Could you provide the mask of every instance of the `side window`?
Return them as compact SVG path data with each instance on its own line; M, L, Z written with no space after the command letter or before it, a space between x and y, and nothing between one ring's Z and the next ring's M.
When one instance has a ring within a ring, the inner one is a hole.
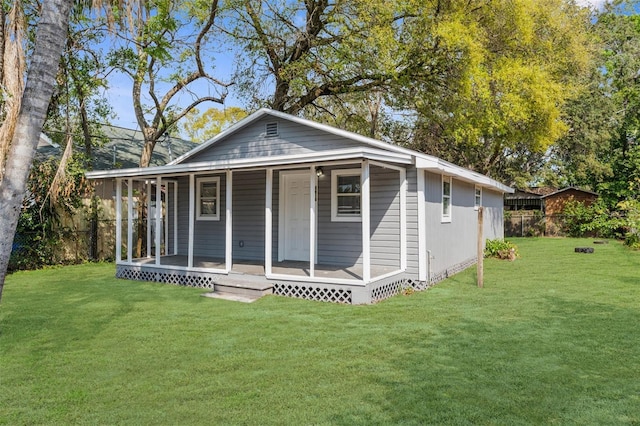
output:
M207 178L201 178L197 179L197 195L196 193L197 210L196 214L197 220L219 220L220 179L219 177L209 177Z
M361 221L361 169L346 169L344 170L332 170L331 178L332 188L332 221L355 222Z
M452 209L451 202L452 178L444 176L442 178L442 222L451 222L451 213Z
M475 199L474 206L475 210L479 210L478 209L482 204L482 188L479 186L475 186Z

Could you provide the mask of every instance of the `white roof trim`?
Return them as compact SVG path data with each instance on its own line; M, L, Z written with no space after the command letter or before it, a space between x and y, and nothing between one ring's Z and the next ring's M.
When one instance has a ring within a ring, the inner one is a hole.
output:
M91 172L86 175L91 178L135 176L146 176L159 174L180 173L205 170L199 167L209 167L209 171L231 168L264 167L296 163L309 163L315 161L328 161L336 159L356 158L360 157L383 161L389 161L407 164L412 164L414 159L417 168L445 174L489 188L495 189L501 192L514 193L513 189L488 177L440 159L436 157L364 136L331 126L270 109L262 108L223 131L214 137L162 167L158 168L120 170L108 172ZM365 144L372 148L355 148L351 150L336 150L310 154L275 157L261 157L261 158L182 164L187 159L209 148L265 116L270 116L286 120ZM370 155L375 151L376 157Z
M182 162L192 156L208 148L236 132L267 115L296 123L359 142L370 145L376 148L401 153L407 155L421 155L416 151L404 148L351 132L331 126L270 109L262 108L228 128L209 140L173 161L169 165L177 164Z
M484 187L497 189L502 192L513 193L514 189L486 176L450 163L435 157L421 155L420 157L416 156L416 168L431 171L445 175L452 176L461 180L477 184Z
M86 176L91 179L110 178L137 177L164 175L172 175L232 169L255 168L264 168L278 166L327 162L332 161L368 159L409 165L413 163L411 156L364 147L320 152L278 156L248 158L190 163L151 167L87 172Z

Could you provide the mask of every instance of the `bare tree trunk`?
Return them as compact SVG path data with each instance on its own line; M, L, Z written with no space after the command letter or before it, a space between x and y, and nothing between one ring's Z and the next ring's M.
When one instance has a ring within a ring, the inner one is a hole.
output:
M66 42L70 10L73 0L48 0L43 2L40 19L37 27L35 47L30 63L20 111L18 115L6 162L5 174L0 184L0 246L0 298L1 298L14 236L25 192L29 172L54 88L60 57Z

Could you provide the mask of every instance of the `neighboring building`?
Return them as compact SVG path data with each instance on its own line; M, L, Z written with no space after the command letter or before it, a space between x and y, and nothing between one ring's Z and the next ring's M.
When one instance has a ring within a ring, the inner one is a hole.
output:
M505 210L539 210L543 212L547 215L554 215L561 214L566 202L573 200L585 203L587 205L591 205L598 197L597 193L575 187L569 187L561 189L550 187L533 187L526 190L521 190L517 189L512 193L505 194Z
M114 233L115 211L115 179L96 179L94 193L100 198L99 217L93 251L90 247L91 224L86 211L80 210L71 216L61 213L60 221L68 240L59 245L58 258L68 261L75 261L89 258L91 251L96 259L112 259L115 254L115 237ZM101 128L102 135L96 138L97 145L93 149L93 168L97 170L108 170L137 167L143 149L144 141L140 131L104 124ZM151 161L152 166L165 165L197 146L196 143L173 137L164 137L156 144ZM36 159L43 160L53 157L58 158L62 156L64 148L52 142L46 135L42 134L36 152ZM90 196L83 203L86 210L90 204ZM141 191L139 182L137 190Z
M424 288L477 262L477 207L484 206L484 238L503 238L503 195L513 189L482 175L428 155L276 111L261 109L198 147L165 166L88 172L89 179L116 179L116 255L117 277L164 282L246 294L274 294L345 303L370 303L396 294L404 287ZM135 258L136 235L133 225L135 192L126 190L141 182L150 195L163 196L164 205L148 223L146 256Z
M567 202L572 201L580 202L588 206L592 205L598 198L598 194L594 192L581 189L574 187L569 187L552 192L543 196L545 214L548 216L559 215L563 214L564 207Z
M577 201L589 206L597 200L598 194L594 192L574 187L559 189L551 187L533 187L526 190L516 190L512 194L506 193L504 202L506 211L512 211L505 224L505 232L507 236L545 235L550 236L562 235L563 230L563 212L565 204L570 201Z

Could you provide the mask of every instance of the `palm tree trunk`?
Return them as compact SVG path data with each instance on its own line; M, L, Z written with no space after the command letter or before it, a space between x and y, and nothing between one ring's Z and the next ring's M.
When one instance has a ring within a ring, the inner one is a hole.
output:
M21 108L17 118L6 162L5 174L0 184L0 298L1 298L14 236L25 192L28 176L55 84L55 80L61 53L66 42L70 10L73 0L45 0L42 4L41 16L37 27L35 49L31 58Z

